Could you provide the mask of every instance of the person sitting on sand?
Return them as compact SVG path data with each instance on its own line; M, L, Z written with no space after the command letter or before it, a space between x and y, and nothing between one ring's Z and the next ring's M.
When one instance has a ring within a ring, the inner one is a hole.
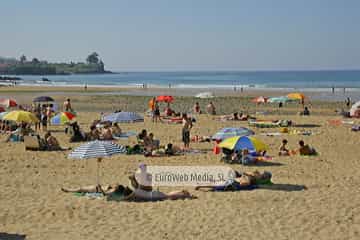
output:
M149 145L151 148L151 150L158 149L160 145L160 141L156 139L154 139L154 134L152 133L150 133L148 137L148 141L147 141Z
M286 146L288 142L286 139L283 139L282 141L282 145L280 147L278 155L281 156L288 156L290 155L290 151L288 150Z
M167 106L164 111L165 116L171 116L175 113L174 112L170 107L170 103L167 103Z
M260 183L269 182L271 181L272 175L270 172L265 171L261 173L257 171L251 172L239 173L235 170L236 177L233 179L226 182L225 184L217 186L199 186L195 187L195 190L206 191L204 192L211 191L236 191L241 190L247 187L257 185Z
M44 137L45 141L46 141L46 145L49 150L57 150L61 149L60 145L57 139L53 136L52 136L50 131L47 131Z
M105 140L113 140L113 138L111 130L109 126L110 125L105 125L103 128L100 138L100 139Z
M200 106L198 102L196 102L193 108L193 112L196 114L201 114L201 111Z
M207 113L211 115L216 115L216 110L214 104L210 101L208 105L207 106Z
M90 132L87 135L87 140L93 141L95 140L99 140L100 138L100 133L98 129L97 130L96 126L92 125L90 128Z
M117 123L113 123L111 130L113 136L120 136L122 132L121 128L119 127Z
M315 149L306 144L306 146L303 140L300 140L299 143L300 148L298 150L300 155L308 156L312 155L316 155L317 153Z
M303 111L303 112L300 113L300 115L305 116L309 116L310 114L310 112L308 108L309 107L305 107Z
M257 157L251 155L248 149L244 148L242 151L241 162L243 165L247 165L254 164L257 162Z

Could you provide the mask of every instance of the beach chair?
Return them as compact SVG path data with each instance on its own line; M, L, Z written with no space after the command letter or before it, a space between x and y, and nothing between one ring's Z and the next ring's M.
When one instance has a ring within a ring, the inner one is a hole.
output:
M37 151L42 150L40 146L39 142L37 138L33 136L24 136L25 151L26 150L30 150Z

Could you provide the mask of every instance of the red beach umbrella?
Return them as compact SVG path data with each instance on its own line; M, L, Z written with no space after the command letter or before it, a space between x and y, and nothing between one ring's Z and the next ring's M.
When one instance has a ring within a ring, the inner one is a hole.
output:
M173 96L161 95L162 96L158 96L156 99L156 101L161 102L165 102L169 103L173 101L174 100Z
M7 108L12 107L16 107L17 105L17 104L16 100L12 99L0 99L0 105L7 107Z

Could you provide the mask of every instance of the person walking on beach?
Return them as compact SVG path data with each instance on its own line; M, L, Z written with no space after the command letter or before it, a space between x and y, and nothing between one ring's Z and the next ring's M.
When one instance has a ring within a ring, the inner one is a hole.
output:
M63 105L63 110L67 112L72 112L73 111L72 108L71 103L69 98L67 99L66 100Z
M208 102L210 103L207 105L207 110L208 114L212 115L216 115L216 110L214 104L212 102Z
M184 144L184 149L189 149L190 139L190 131L192 128L192 122L190 118L189 119L186 113L183 113L182 116L182 140Z

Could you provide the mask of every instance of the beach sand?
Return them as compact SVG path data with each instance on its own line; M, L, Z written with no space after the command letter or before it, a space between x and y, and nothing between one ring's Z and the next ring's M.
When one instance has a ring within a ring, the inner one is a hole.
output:
M212 99L220 114L243 110L249 113L262 112L266 115L256 115L260 119L291 119L298 125L297 130L310 130L317 134L309 136L287 135L272 137L262 136L261 133L277 131L278 129L253 129L259 138L270 146L269 155L274 156L272 162L262 166L229 165L239 171L255 170L272 172L274 184L271 189L256 189L252 191L228 192L199 192L190 187L186 188L199 199L155 202L116 202L76 196L59 191L61 187L91 185L96 183L96 160L74 160L66 158L70 151L60 152L39 152L25 151L22 143L0 143L0 232L25 234L27 239L180 239L360 239L360 176L359 133L350 131L350 125L331 126L327 121L331 119L342 119L334 114L335 109L344 107L342 102L312 102L310 110L314 115L307 117L301 117L295 114L300 110L299 104L291 104L279 110L276 105L256 106L248 102L252 94L245 96L224 96ZM82 95L78 89L8 89L1 88L1 95L10 95L22 103L30 102L33 97L45 92L62 92L64 95L53 95L60 105L66 96L70 96L74 107L78 112L78 120L82 128L87 130L91 121L98 118L101 111L106 112L118 109L142 112L146 110L149 97L133 96L97 95L105 89L97 89L93 95ZM153 165L225 165L219 161L220 156L210 153L171 157L149 158L139 155L118 155L104 159L101 168L101 183L106 184L128 184L127 176L135 170L140 162ZM145 123L121 124L123 130L139 131L145 128L164 144L171 143L181 145L181 126L162 123L154 124L146 117ZM219 122L206 115L199 115L192 131L192 135L210 135L226 126L248 126L246 122ZM301 139L317 149L319 156L313 157L277 157L277 151L283 138L288 139L290 148L297 148L297 142ZM172 107L177 111L189 110L197 99L191 97L177 97ZM62 132L63 127L50 127L63 146L77 147L80 143L68 143L68 137ZM212 150L213 145L209 143L192 143L191 148ZM119 140L119 144L132 145L137 139ZM200 105L204 108L208 100L200 100ZM168 191L176 189L161 187L160 190Z

